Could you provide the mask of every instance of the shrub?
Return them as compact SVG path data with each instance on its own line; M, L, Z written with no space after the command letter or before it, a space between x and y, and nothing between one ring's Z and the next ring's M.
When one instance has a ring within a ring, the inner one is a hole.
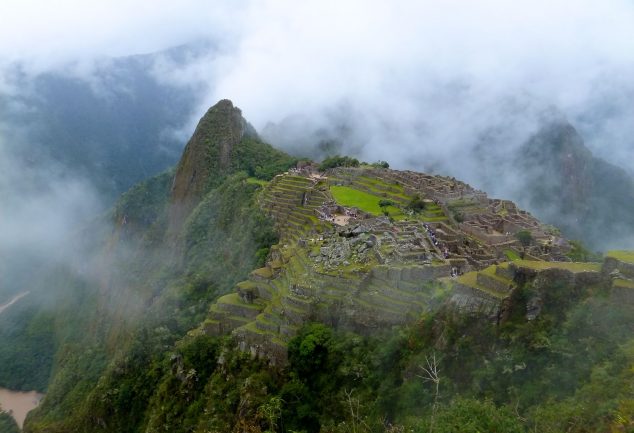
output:
M389 163L386 161L381 160L371 164L372 167L377 168L385 168L385 169L389 168Z
M328 157L321 162L319 168L320 171L324 171L331 168L342 167L357 167L361 164L357 159L352 157L346 156L335 155L335 156Z
M407 205L406 208L418 213L425 209L425 203L421 198L419 195L415 195L410 201Z
M520 242L523 246L527 247L528 246L532 243L533 239L532 233L528 230L521 230L515 234L516 237Z
M509 408L503 407L496 407L494 403L488 400L483 401L472 399L461 398L454 401L448 406L440 410L434 422L434 432L439 433L453 433L457 432L466 433L479 433L483 432L494 433L522 433L525 431L522 424ZM420 426L424 428L428 426Z

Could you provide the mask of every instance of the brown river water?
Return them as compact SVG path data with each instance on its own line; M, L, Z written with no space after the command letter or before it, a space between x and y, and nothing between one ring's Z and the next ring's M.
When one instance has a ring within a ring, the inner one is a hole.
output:
M44 395L33 391L28 392L16 391L12 391L4 388L0 388L0 406L3 411L11 414L16 421L19 427L22 428L25 419L28 412L37 406Z
M0 410L11 414L16 421L19 427L22 428L25 419L28 412L37 406L44 395L33 391L28 392L18 391L14 391L0 387ZM28 290L15 296L7 302L0 305L0 314L15 303L25 296L29 294Z

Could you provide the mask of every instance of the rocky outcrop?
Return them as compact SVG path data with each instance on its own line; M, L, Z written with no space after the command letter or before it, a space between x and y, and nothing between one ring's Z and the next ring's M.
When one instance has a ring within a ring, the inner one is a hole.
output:
M533 320L539 315L546 299L580 297L590 289L606 283L606 279L599 263L546 262L522 260L498 265L494 265L480 271L469 272L452 282L452 295L449 301L462 313L482 315L496 322L503 322L511 309L519 307L512 302L516 290L527 290L528 298L525 305L518 306L526 311L526 320Z
M177 232L186 218L208 190L219 183L231 168L231 156L233 150L245 136L256 136L255 131L242 116L240 109L234 106L230 100L221 100L207 111L198 124L193 135L187 144L181 159L177 167L171 190L169 216L169 233Z

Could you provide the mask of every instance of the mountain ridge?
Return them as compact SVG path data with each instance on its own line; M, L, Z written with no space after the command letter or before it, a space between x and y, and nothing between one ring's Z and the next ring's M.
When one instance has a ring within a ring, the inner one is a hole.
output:
M96 278L62 269L58 281L69 289L67 308L50 320L76 329L68 335L48 326L57 344L45 401L27 417L25 432L173 432L303 430L311 433L326 430L347 431L351 422L359 423L359 431L386 431L386 422L424 432L436 413L433 394L420 379L421 367L436 359L442 363L443 392L451 396L439 406L439 420L466 405L473 420L484 412L506 419L518 433L543 422L555 423L587 418L577 405L568 407L565 398L579 398L587 381L596 393L602 376L591 374L608 363L624 385L631 358L622 342L631 337L634 277L632 253L613 252L601 263L571 263L572 246L555 230L508 200L494 199L455 178L364 165L320 170L318 164L297 160L244 133L241 112L228 101L221 101L217 108L228 125L205 127L219 113L212 108L199 124L182 157L195 159L136 186L123 196L108 217L113 224L94 259L102 268ZM625 385L607 403L596 431L619 422L604 413L627 415L628 397ZM568 353L581 353L587 342L600 341L595 357L569 357ZM507 413L504 405L513 403L528 422ZM350 404L358 404L360 416L350 418ZM184 206L170 227L175 204ZM32 292L47 290L50 277ZM567 366L566 382L556 371ZM578 338L581 329L593 338ZM603 326L594 326L600 314Z

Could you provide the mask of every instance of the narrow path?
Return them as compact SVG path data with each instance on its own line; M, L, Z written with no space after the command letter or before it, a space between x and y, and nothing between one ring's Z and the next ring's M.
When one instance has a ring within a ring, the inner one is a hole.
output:
M0 304L0 314L15 303L22 298L26 296L30 293L30 291L26 291L14 296L11 300L4 304Z

